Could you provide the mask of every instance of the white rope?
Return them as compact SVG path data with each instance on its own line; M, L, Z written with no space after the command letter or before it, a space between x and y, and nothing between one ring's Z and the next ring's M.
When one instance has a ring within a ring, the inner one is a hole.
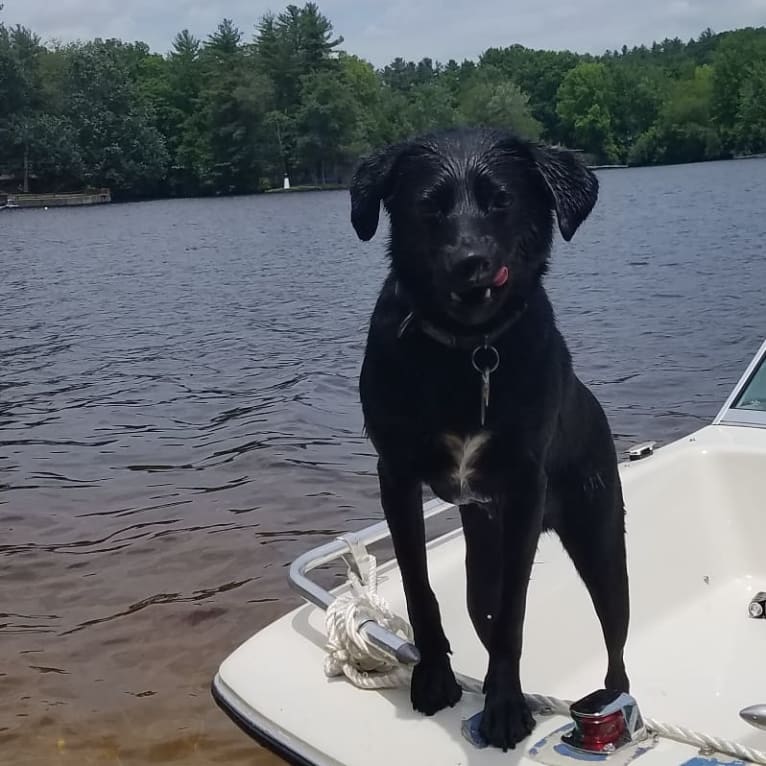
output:
M413 641L413 631L408 622L392 612L385 599L377 593L377 570L375 557L368 554L367 563L368 573L366 586L349 568L350 591L336 599L326 611L326 623L329 653L323 668L328 678L343 675L357 687L365 689L397 688L408 685L412 672L411 667L399 663L368 641L359 629L362 624L371 619L384 628L408 641ZM690 745L706 752L717 752L759 765L766 766L766 753L744 745L645 717L644 722L651 735ZM543 695L527 694L526 699L531 708L541 715L562 715L570 718L571 702ZM459 684L467 691L483 694L481 681L456 673Z
M384 598L377 594L377 570L375 558L368 554L369 569L368 582L364 585L354 571L348 571L351 587L350 591L336 599L328 608L326 614L326 628L328 636L329 652L324 668L327 676L331 677L343 674L356 686L366 689L394 688L406 685L411 675L411 669L393 660L385 653L367 641L358 628L370 618L392 633L399 634L408 641L413 641L413 632L409 623L392 612Z
M757 764L766 764L766 753L746 746L736 742L714 737L682 727L669 724L650 719L645 719L646 726L652 734L679 742L697 747L706 752L716 752L728 755Z

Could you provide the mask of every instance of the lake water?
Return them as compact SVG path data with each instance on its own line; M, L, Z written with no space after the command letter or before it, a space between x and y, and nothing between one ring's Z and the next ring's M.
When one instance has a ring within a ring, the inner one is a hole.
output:
M277 762L236 729L211 701L209 683L220 660L255 630L298 604L286 587L286 565L299 554L341 532L379 519L374 456L363 434L356 385L367 321L386 268L383 237L362 245L350 229L347 192L173 201L78 209L0 213L0 683L0 761L17 764L244 764ZM766 333L766 160L752 160L668 168L601 172L601 199L591 218L569 244L558 241L547 285L579 373L606 408L619 447L650 438L665 442L709 422Z

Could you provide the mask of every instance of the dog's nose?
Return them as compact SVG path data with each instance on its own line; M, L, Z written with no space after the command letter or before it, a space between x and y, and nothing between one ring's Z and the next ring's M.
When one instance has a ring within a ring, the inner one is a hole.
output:
M486 280L491 276L492 270L492 262L490 258L479 254L471 253L458 261L453 267L452 274L456 282L467 284L480 283Z

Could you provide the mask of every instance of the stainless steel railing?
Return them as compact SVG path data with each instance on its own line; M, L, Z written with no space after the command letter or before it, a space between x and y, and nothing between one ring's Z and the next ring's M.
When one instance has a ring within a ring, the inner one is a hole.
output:
M354 554L365 547L390 537L390 533L386 522L380 522L356 532L348 533L331 542L308 551L297 558L289 567L288 581L291 587L309 602L326 610L336 597L307 576L309 572L338 559L349 553ZM417 649L412 643L385 629L372 620L368 620L359 625L359 630L377 647L397 661L408 664L417 664L421 658ZM423 512L426 520L436 516L455 506L437 499L424 503Z

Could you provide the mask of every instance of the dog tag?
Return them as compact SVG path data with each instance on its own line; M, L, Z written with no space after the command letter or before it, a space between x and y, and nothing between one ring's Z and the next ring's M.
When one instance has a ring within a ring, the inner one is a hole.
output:
M482 384L481 407L481 426L484 427L486 420L486 415L489 404L490 392L490 376L491 374L489 368L485 368L482 372Z

